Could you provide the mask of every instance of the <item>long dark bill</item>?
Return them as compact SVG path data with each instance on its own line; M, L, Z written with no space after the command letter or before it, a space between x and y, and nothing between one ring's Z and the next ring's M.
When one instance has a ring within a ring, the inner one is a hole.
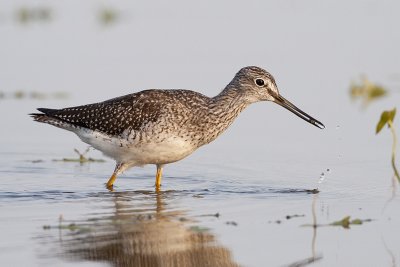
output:
M283 97L279 95L276 97L275 98L275 103L287 109L292 112L299 117L313 125L321 129L323 129L325 128L324 124L317 120L312 117L298 108L293 104L287 100Z

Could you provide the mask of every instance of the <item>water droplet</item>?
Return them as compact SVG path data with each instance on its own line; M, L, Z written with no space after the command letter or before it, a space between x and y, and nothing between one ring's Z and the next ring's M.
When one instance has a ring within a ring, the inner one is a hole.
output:
M320 184L324 181L325 177L325 176L324 172L322 172L319 179L318 184Z
M325 170L329 173L331 170L328 168Z

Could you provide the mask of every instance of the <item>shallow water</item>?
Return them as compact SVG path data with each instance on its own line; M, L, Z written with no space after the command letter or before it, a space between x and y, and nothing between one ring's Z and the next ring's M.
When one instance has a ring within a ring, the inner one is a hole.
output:
M314 153L320 155L319 161L301 151L288 153L258 148L256 143L263 139L258 136L244 148L229 141L229 135L235 134L233 130L221 137L221 141L202 149L183 161L167 166L161 193L156 193L153 188L155 168L151 166L131 169L117 179L115 191L109 192L103 186L115 164L107 158L105 163L77 163L52 160L77 157L72 150L75 146L82 150L86 147L74 136L52 127L35 124L28 118L19 124L21 128L31 131L34 136L24 140L21 146L12 141L3 145L5 151L0 153L0 169L2 184L0 191L1 229L3 236L0 242L2 263L15 266L77 266L130 266L138 264L142 266L265 266L302 266L312 259L320 266L395 266L399 257L398 252L399 197L391 198L390 138L383 144L384 148L373 157L359 154L358 160L351 157L356 149L348 141L349 148L340 150L344 156L331 158L331 153L323 153L316 148ZM316 224L323 225L339 220L348 215L355 219L373 219L360 225L351 225L349 230L340 226L312 227L304 225ZM25 110L42 103L9 100L3 106L23 103ZM89 155L95 158L103 158L99 152L91 151ZM277 141L268 146L287 147ZM319 185L320 174L324 173L325 180ZM313 195L309 190L317 188L321 191ZM350 138L346 133L338 133L343 139ZM329 128L325 132L337 131Z
M70 1L51 3L52 17L50 23L34 22L20 25L13 16L16 9L28 5L24 0L1 3L0 28L3 42L0 54L1 92L6 92L6 97L0 98L0 232L0 260L2 266L303 266L398 266L400 259L399 243L400 203L397 187L392 186L393 171L390 164L391 136L387 129L377 136L374 131L381 112L399 104L400 39L394 26L399 24L396 1L355 1L343 4L333 3L280 1L275 3L251 1L246 4L200 4L189 6L183 2L158 3L157 8L144 2L136 5L119 2L114 7L121 12L121 19L110 26L99 25L95 14L102 6L95 1ZM77 157L73 149L85 150L87 146L71 133L33 122L27 115L39 107L62 107L98 101L151 87L176 88L196 88L210 96L218 93L240 67L252 64L261 65L274 74L282 95L325 124L326 130L319 130L273 103L260 103L249 107L219 139L182 161L166 166L161 193L153 190L155 166L130 169L117 179L114 193L103 187L114 167L114 162L91 150L88 156L107 160L101 163L62 162L63 158ZM362 73L389 88L389 95L365 108L350 99L348 91L351 80ZM69 98L15 99L12 93L19 90L27 92L39 91L51 96L54 92L68 92ZM350 229L328 225L346 216L367 221L359 225L350 225ZM261 40L250 44L248 40L257 37Z

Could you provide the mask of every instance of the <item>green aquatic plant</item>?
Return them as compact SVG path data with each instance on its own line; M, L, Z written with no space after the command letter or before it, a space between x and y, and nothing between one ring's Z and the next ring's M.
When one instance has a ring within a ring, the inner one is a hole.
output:
M341 226L344 228L349 229L350 227L350 225L360 225L364 223L362 222L369 222L373 220L369 219L364 219L366 220L358 219L359 218L351 220L350 218L352 217L348 216L347 216L342 219L343 220L335 221L333 222L328 225L335 226Z
M119 13L115 9L109 8L104 8L100 10L98 15L99 21L103 26L107 26L112 24L116 22L117 21L119 17Z
M303 226L316 228L324 226L341 226L346 229L350 229L350 225L361 225L366 222L370 222L373 220L371 219L360 219L358 218L351 220L351 216L347 216L342 219L328 224L316 224L314 221L314 224L306 224L301 226Z
M20 8L17 12L16 16L17 16L18 21L21 23L27 23L30 19L30 14L28 9L26 8Z
M50 21L52 17L52 12L50 8L44 7L38 7L34 8L28 7L20 7L16 12L16 18L20 24L26 24L30 22L39 21L43 22L46 21Z
M42 100L51 98L54 99L65 99L69 97L69 94L65 92L59 91L60 92L49 93L37 91L31 91L19 90L15 90L17 91L10 92L6 92L0 91L0 99L4 98L5 99L15 99L19 100L23 99L27 99Z
M56 99L64 99L68 98L68 93L64 92L56 92L51 95Z
M19 99L25 98L26 95L24 91L17 91L15 92L14 93L14 98Z
M88 159L85 155L89 152L90 148L88 148L82 153L78 150L75 147L74 152L76 152L79 156L79 158L63 158L62 160L58 160L56 159L52 161L72 162L78 162L82 164L84 163L93 162L105 162L105 160L101 159L94 159L89 157Z
M46 95L44 93L36 92L31 92L30 94L30 98L34 99L38 99L42 100L46 98Z
M363 105L365 106L369 104L370 102L378 99L386 95L387 94L387 90L383 87L377 84L375 84L369 81L366 77L362 77L361 82L359 83L352 82L351 86L350 87L350 94L352 99L362 99Z
M385 125L387 125L391 132L393 138L392 149L392 154L391 161L392 167L394 171L394 174L400 183L400 176L395 163L396 153L397 141L397 137L395 129L393 125L395 116L396 114L396 108L392 108L394 109L382 112L380 119L376 127L376 134L377 134L382 130Z

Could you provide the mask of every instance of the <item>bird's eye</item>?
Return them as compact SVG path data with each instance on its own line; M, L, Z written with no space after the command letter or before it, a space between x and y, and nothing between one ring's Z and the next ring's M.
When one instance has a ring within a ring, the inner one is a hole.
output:
M258 79L255 80L255 83L259 86L264 86L265 83L263 79L258 78Z

